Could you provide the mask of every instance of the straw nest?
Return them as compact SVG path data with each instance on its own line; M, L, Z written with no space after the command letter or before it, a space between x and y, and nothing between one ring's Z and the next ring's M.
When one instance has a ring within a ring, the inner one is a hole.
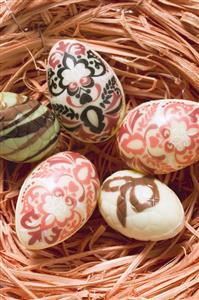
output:
M166 98L183 98L199 102L199 0L108 1L104 0L87 1L83 0L34 0L30 1L18 0L0 0L0 28L1 32L0 59L1 72L0 83L1 91L10 91L30 95L46 104L49 102L45 72L47 55L52 45L61 38L73 37L85 42L99 52L113 68L121 81L126 95L127 110L147 100ZM186 226L182 233L170 240L156 243L135 241L124 237L110 229L101 218L97 209L87 224L77 233L68 240L52 248L34 252L24 249L17 240L14 223L15 207L18 193L24 179L35 164L14 164L0 159L0 212L1 216L0 231L1 274L0 291L2 299L21 299L70 300L77 299L138 300L151 299L155 300L180 299L199 299L199 183L199 166L195 165L180 171L159 178L175 190L182 201L186 214ZM90 158L96 164L101 180L111 173L125 167L117 156L113 139L104 144L94 145L85 145L77 142L62 133L60 137L60 146L56 151L70 149L78 151Z

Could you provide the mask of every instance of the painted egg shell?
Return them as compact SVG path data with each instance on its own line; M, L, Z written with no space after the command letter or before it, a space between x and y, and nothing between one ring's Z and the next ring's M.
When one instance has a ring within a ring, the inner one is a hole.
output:
M199 160L199 103L186 100L174 100L165 100L151 101L138 106L129 112L123 122L123 123L118 132L117 140L119 151L126 164L131 168L147 174L166 174L186 167Z
M146 240L157 241L172 238L181 231L184 226L184 211L181 203L176 194L168 187L157 179L143 175L134 171L125 170L123 171L119 171L113 174L105 180L102 186L99 202L99 209L106 222L114 229L118 231L125 236L139 240L148 241Z
M122 87L116 75L109 65L101 58L101 56L80 42L75 40L61 40L54 45L49 54L48 63L48 85L49 91L52 97L51 100L53 107L60 120L60 122L67 132L77 139L86 142L94 143L104 141L108 139L115 134L124 116L125 108L125 102Z
M0 95L0 156L8 160L18 162L32 162L38 160L40 160L52 152L55 148L57 144L59 132L59 124L54 114L45 106L34 100L22 95L8 92L2 92Z
M16 229L19 240L27 249L41 249L49 247L59 243L73 235L76 231L82 227L91 215L96 205L100 187L98 176L94 166L88 159L78 153L68 151L55 154L38 165L27 178L21 188L18 199L16 209Z

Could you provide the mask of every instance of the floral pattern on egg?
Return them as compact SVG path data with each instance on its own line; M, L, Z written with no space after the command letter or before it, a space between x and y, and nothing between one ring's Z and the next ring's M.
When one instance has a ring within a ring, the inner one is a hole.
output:
M99 142L107 140L114 135L123 118L125 109L125 104L123 91L120 83L115 74L104 60L94 51L88 48L83 44L74 40L61 40L54 45L50 52L48 62L48 85L49 91L52 96L51 102L54 109L58 116L63 127L72 135L76 138L85 142Z
M23 185L20 192L17 204L16 213L16 227L18 236L22 244L29 249L41 249L49 247L58 243L69 237L82 227L91 215L96 205L100 186L97 173L91 162L83 156L77 153L68 151L56 154L43 162L34 169L32 173L28 176Z
M128 166L144 173L149 173L164 174L178 170L190 165L199 160L199 105L198 103L186 100L161 100L157 101L152 101L143 104L130 111L124 121L118 133L117 140L120 153L122 158L124 159Z

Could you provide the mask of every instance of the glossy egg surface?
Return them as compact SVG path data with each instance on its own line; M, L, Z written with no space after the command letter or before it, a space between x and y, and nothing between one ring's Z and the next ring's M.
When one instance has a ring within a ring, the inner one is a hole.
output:
M95 143L105 141L114 135L124 116L125 108L125 102L122 87L116 75L109 65L102 59L100 55L82 43L76 40L59 40L52 48L49 54L47 70L48 72L48 86L51 97L52 106L59 118L61 124L70 135L84 142Z
M128 166L141 172L150 174L164 174L179 170L188 166L199 160L199 103L186 100L167 99L167 100L150 101L143 104L130 111L129 112L123 122L118 132L117 139L118 148L121 156Z
M82 227L91 215L95 207L97 202L100 185L97 173L92 163L86 158L78 153L68 151L55 154L38 165L27 178L23 184L18 198L16 210L16 229L19 240L27 249L41 249L49 247L59 243L69 237Z
M53 112L49 108L35 100L29 98L23 95L7 92L2 92L0 95L0 156L8 160L18 162L31 162L40 160L50 154L56 147L58 140L60 126Z
M101 194L99 200L99 209L106 222L114 229L126 236L132 238L145 241L149 240L156 241L167 239L173 237L183 229L184 225L184 211L181 203L176 194L168 187L154 177L145 176L137 172L129 170L123 170L113 174L105 180L101 188Z

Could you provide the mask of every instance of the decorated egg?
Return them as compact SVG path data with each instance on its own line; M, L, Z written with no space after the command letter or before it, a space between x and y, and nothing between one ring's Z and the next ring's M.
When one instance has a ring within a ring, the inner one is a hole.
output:
M94 166L87 158L77 153L68 151L55 154L38 165L27 178L22 185L19 195L16 208L16 229L17 235L21 243L28 249L43 249L57 244L68 238L84 225L92 213L96 205L100 188L98 176Z
M76 40L59 40L52 48L49 54L47 70L48 72L48 88L51 95L52 106L65 130L75 138L84 142L93 143L101 142L106 140L113 136L117 130L124 116L125 108L125 103L123 89L116 75L109 65L102 59L100 55L82 43Z
M139 105L128 113L121 126L118 132L117 138L117 142L120 154L123 159L130 168L137 170L146 174L154 173L159 174L169 173L186 167L199 160L199 103L186 100L167 99L167 100L152 101Z
M54 114L48 108L37 101L22 95L8 92L2 92L0 95L0 156L8 160L18 162L31 162L42 159L54 150L57 144L59 132L59 124Z
M181 203L176 194L171 189L161 182L153 177L145 176L137 172L129 170L123 170L113 174L105 180L101 188L101 194L99 200L99 208L103 217L110 227L118 231L125 236L139 240L148 241L148 240L157 241L171 238L178 234L184 227L184 211Z

